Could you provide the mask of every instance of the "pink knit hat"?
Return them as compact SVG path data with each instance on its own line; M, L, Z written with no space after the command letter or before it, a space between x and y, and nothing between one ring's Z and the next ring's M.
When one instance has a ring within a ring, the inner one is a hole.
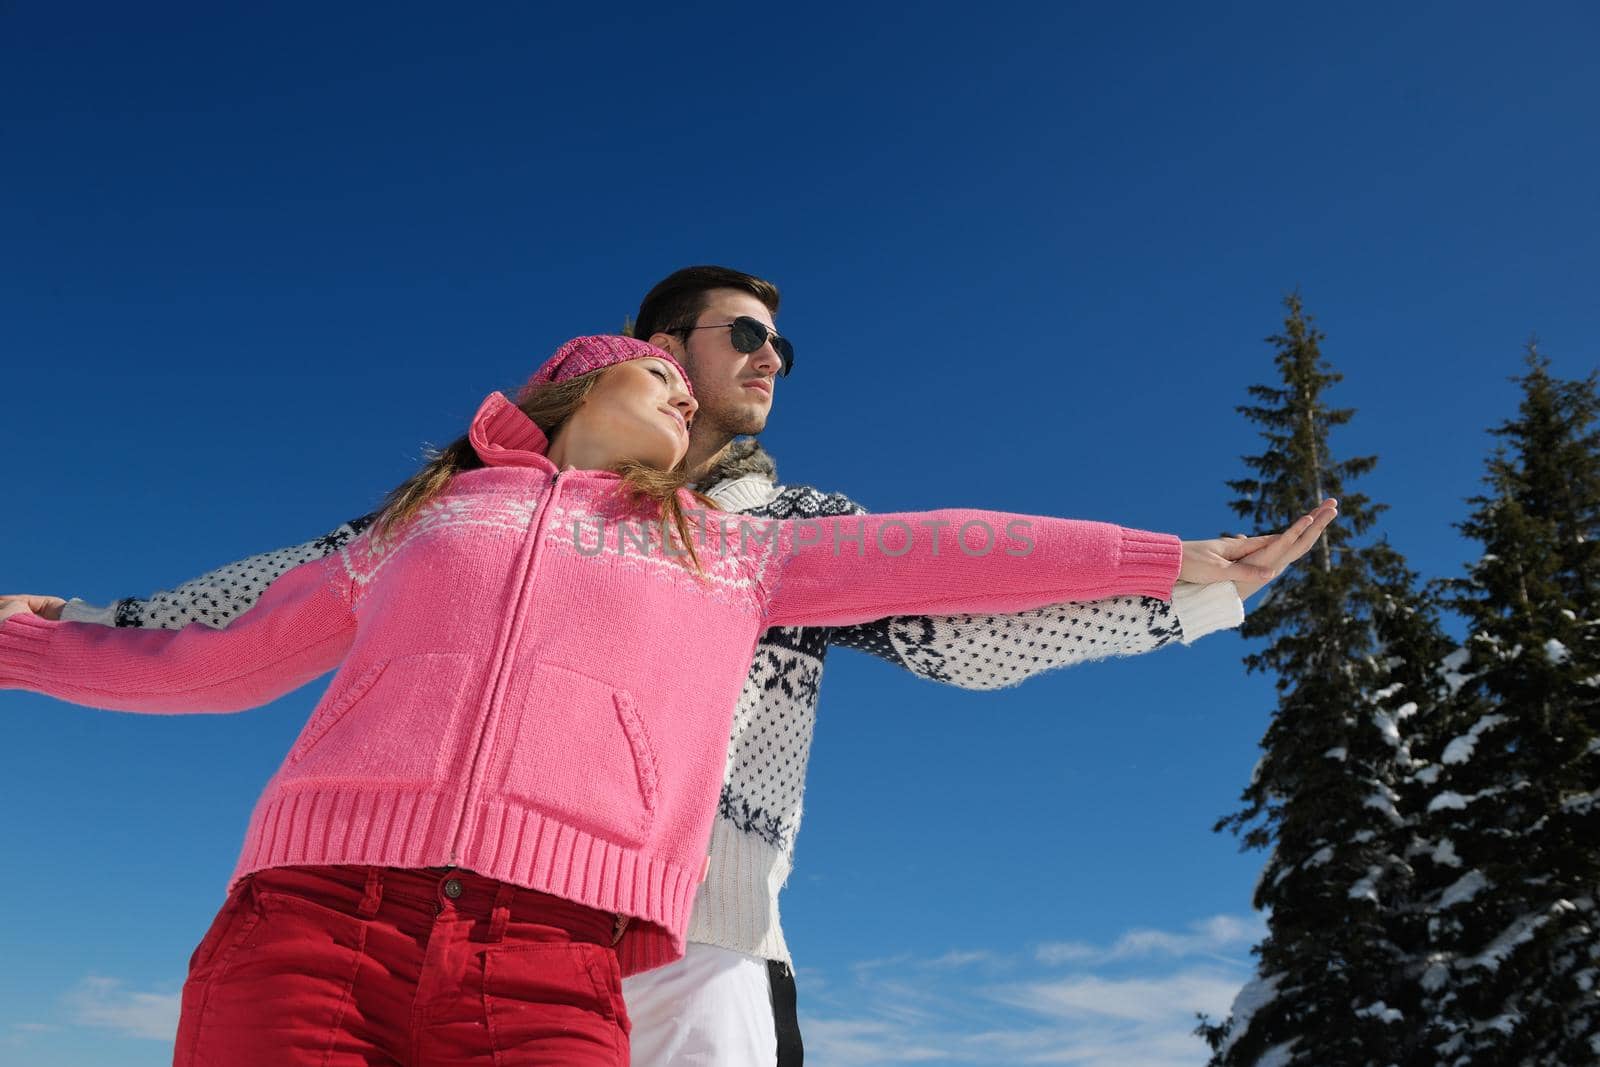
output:
M581 336L566 342L539 368L517 394L520 402L540 386L563 381L619 363L646 357L661 358L676 367L692 397L693 388L687 373L672 355L641 340L615 335Z

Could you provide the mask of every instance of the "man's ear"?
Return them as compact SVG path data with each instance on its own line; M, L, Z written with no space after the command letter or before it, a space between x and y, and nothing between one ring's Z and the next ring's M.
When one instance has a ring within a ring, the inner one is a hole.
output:
M681 339L673 334L658 331L649 337L647 343L668 352L681 362L686 354L686 349Z

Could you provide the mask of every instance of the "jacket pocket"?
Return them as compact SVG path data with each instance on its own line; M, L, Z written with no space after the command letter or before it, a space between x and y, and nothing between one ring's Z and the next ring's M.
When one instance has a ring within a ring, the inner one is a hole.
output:
M539 665L527 673L527 680L511 688L501 716L506 720L497 735L510 741L497 744L496 761L503 792L541 812L556 815L574 827L624 846L638 846L649 838L660 802L660 767L645 719L632 693L567 668Z
M397 656L368 668L343 689L325 698L311 717L284 764L284 780L334 780L381 781L390 783L435 784L452 774L464 743L464 723L474 722L480 694L480 672L472 654L449 652Z
M387 667L389 660L365 669L340 691L329 690L312 714L290 752L287 761L292 764L300 761L316 744L375 683Z

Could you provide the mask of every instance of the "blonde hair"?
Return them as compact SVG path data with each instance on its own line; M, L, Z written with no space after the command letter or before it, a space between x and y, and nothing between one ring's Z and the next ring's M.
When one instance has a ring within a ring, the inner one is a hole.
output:
M425 506L444 492L456 474L485 466L468 437L464 435L440 449L428 449L424 466L385 496L373 528L375 537L386 538L412 520ZM621 477L621 488L630 505L639 510L654 506L676 532L681 550L685 550L692 570L701 568L679 491L688 488L689 480L683 460L669 470L630 460L612 469ZM547 383L525 394L515 405L550 438L567 422L608 367L563 381ZM701 493L690 491L694 499L709 508L717 508L716 503Z

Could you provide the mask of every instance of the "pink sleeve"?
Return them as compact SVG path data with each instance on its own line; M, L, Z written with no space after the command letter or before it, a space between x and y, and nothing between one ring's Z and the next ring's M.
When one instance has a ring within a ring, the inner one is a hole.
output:
M1181 542L1174 536L1123 528L1112 524L962 509L795 520L777 523L777 576L769 591L767 625L848 625L899 614L1011 613L1063 602L1135 594L1169 600L1181 564Z
M253 607L219 631L195 622L178 631L107 627L95 624L48 621L25 613L0 622L0 687L32 690L75 703L115 710L168 713L235 711L262 705L330 670L341 661L355 637L355 620L346 596L341 557L337 554L297 566L275 580Z

